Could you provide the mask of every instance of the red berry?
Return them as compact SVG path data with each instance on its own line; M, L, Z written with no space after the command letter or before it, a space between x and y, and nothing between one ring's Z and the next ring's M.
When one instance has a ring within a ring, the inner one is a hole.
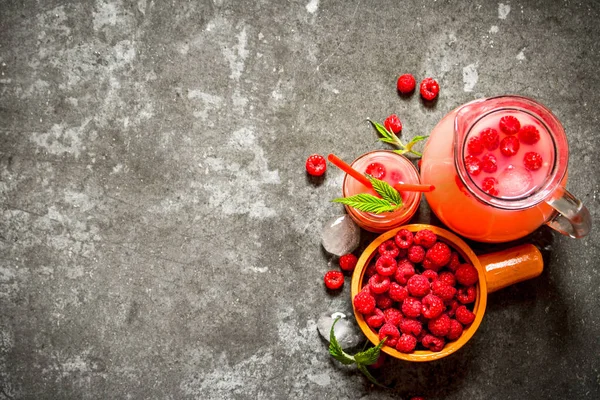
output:
M447 307L446 314L451 317L455 316L455 313L457 309L461 304L456 300L452 300L448 303Z
M535 152L527 152L524 156L524 165L528 170L533 171L537 170L542 167L543 162L542 158L540 154Z
M383 310L389 308L393 305L393 300L389 297L388 293L383 293L385 294L374 295L376 302L376 307L377 307Z
M419 321L415 319L409 318L403 318L400 323L399 328L402 333L411 334L415 335L416 336L420 335L422 331L422 323Z
M531 125L527 125L522 127L518 134L519 139L525 144L531 145L536 143L540 139L540 135L538 130L535 126Z
M442 242L436 242L431 248L427 250L426 254L426 258L431 260L435 271L446 265L450 261L451 253L449 246Z
M440 88L438 82L431 78L425 78L420 84L420 93L422 97L426 100L431 101L435 99L438 95Z
M381 352L378 358L375 363L369 365L369 368L373 369L377 369L382 367L384 364L387 357L385 353Z
M437 235L429 229L424 229L417 232L414 236L414 244L421 246L425 248L430 248L436 243L437 239Z
M451 257L449 262L446 267L450 270L450 271L455 272L456 270L460 265L460 261L458 253L454 251L452 251Z
M413 396L413 397L409 399L411 400L426 400L425 397L419 396Z
M407 317L412 318L416 318L420 316L421 312L422 306L421 302L417 299L413 297L407 297L402 304L401 310L403 314Z
M451 322L450 318L446 314L442 314L438 317L430 320L428 324L428 328L431 334L441 337L446 336L450 330L451 326Z
M386 174L386 169L384 165L380 163L376 162L375 162L368 165L365 171L365 173L372 176L377 179L381 179L380 180L384 178Z
M427 278L430 283L432 283L438 279L438 275L437 272L432 269L425 269L427 270L423 271L421 275ZM426 260L424 260L424 264Z
M520 145L519 139L515 136L505 136L500 143L500 150L503 155L509 157L514 155L519 151Z
M495 178L491 177L487 177L482 181L481 188L485 193L486 193L493 196L497 196L499 192L498 191L495 187L495 185L497 181Z
M423 346L427 348L431 351L437 352L441 351L444 347L445 343L444 339L442 338L437 337L430 334L426 334L422 339L421 342Z
M419 263L423 262L426 253L423 247L418 245L412 245L408 250L407 256L408 260L414 263Z
M390 280L387 276L383 276L378 274L376 274L369 278L368 282L371 293L377 294L381 294L387 292L390 286Z
M414 91L416 85L416 81L413 75L411 74L403 74L398 78L397 85L397 89L400 93L404 94L408 94Z
M427 294L422 300L422 310L421 312L424 317L428 319L438 318L444 312L445 308L442 299L437 296L432 294Z
M480 134L480 138L485 148L492 151L498 148L499 142L499 136L498 131L493 128L485 128Z
M475 314L466 308L466 306L462 305L456 309L456 320L462 324L463 325L467 325L471 324L474 320L475 318Z
M481 171L481 161L476 157L472 155L467 155L465 158L465 169L466 167L468 173L473 176L477 176Z
M408 334L402 334L398 341L396 345L396 350L397 350L403 353L411 353L415 349L417 344L417 340L415 336Z
M479 137L475 136L473 136L468 140L467 144L467 148L470 155L474 155L475 156L481 154L484 150L484 145L482 141Z
M497 168L497 160L495 156L491 154L487 154L482 157L481 166L481 167L484 172L491 173L496 172Z
M336 290L342 287L344 283L344 276L342 272L338 271L329 271L325 274L324 279L324 281L327 288L331 290Z
M468 287L463 287L459 288L456 297L459 302L463 304L468 304L473 303L476 299L476 290L474 286L470 286Z
M456 320L451 318L450 323L451 323L449 332L445 335L448 340L455 340L459 338L462 335L463 329L462 325Z
M407 249L413 244L413 240L414 238L413 233L405 229L400 229L402 230L398 231L394 238L394 240L397 246L402 249Z
M307 158L306 163L306 170L310 175L315 176L320 176L324 174L326 170L326 161L324 157L318 154L313 154Z
M388 292L389 297L394 301L401 302L408 297L408 290L403 286L395 282L391 282Z
M471 286L478 282L478 274L476 268L470 264L462 264L457 270L455 274L456 279L461 285L466 286Z
M347 271L353 271L355 268L358 260L356 256L352 254L347 254L342 256L341 256L339 260L339 265L342 270Z
M439 297L444 301L449 301L453 299L457 292L456 288L453 287L440 280L438 280L432 283L432 293Z
M405 285L410 277L416 274L415 273L414 265L409 261L404 259L399 262L395 275L394 276L395 280L400 284Z
M399 255L399 248L398 248L393 240L387 240L378 247L378 251L381 256L386 255L395 258Z
M376 269L379 274L383 276L390 276L395 274L397 267L396 259L388 255L384 255L379 257L376 263Z
M400 333L397 327L391 324L386 323L380 328L378 336L380 340L387 336L386 340L385 345L392 347L395 347L397 343L400 336Z
M401 312L398 310L394 308L389 308L384 311L384 315L385 321L386 323L391 324L395 326L398 326L403 317Z
M376 269L376 265L375 262L371 262L365 270L365 275L368 279L369 278L377 273Z
M360 291L354 298L353 302L355 309L359 312L364 315L371 314L375 308L376 303L374 298L371 294L364 291Z
M408 280L407 285L408 292L415 297L422 297L429 293L430 289L430 285L429 280L425 277L421 275L414 275Z
M499 122L499 127L501 131L508 135L513 135L520 131L520 123L518 119L513 116L509 115L501 118Z
M455 277L453 273L448 271L444 271L440 273L437 280L447 285L452 287L456 285L456 281ZM453 253L453 255L455 254L457 253ZM451 261L452 263L452 258Z
M368 281L366 285L362 287L360 292L364 292L368 294L371 294L370 287L369 289Z
M389 131L395 133L393 134L398 134L402 129L402 124L397 115L396 114L392 114L385 119L384 123L384 127Z
M385 320L383 311L377 308L375 308L372 314L365 316L365 321L369 327L370 327L375 329L380 327L384 324Z

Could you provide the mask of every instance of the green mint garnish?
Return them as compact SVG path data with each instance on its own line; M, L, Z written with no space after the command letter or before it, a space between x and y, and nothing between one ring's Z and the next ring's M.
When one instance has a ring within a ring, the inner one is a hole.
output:
M398 191L386 182L375 178L369 175L366 175L372 185L374 190L381 196L381 198L365 193L363 193L347 197L333 199L332 202L341 203L365 212L369 212L377 214L394 211L402 207L403 205L402 199Z
M399 148L399 150L395 150L396 153L401 154L411 153L419 157L423 154L415 150L413 150L413 146L417 143L423 140L428 138L428 136L417 136L413 137L409 143L405 145L402 142L394 133L389 131L382 125L378 123L371 120L368 120L376 130L381 136L380 141L391 144Z

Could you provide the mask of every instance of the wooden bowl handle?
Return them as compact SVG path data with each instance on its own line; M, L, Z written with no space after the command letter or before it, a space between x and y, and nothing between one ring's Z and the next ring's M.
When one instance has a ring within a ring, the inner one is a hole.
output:
M534 245L527 244L496 252L478 256L479 261L486 271L487 292L491 293L513 284L539 276L542 272L543 268L543 260L540 252Z

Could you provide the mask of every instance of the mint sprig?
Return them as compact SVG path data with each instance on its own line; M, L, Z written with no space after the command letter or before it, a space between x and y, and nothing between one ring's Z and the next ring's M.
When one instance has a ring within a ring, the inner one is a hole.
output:
M405 145L402 142L394 133L389 131L382 125L369 119L368 120L371 124L381 136L379 139L380 141L391 144L399 148L399 150L394 150L395 153L402 154L411 153L419 157L423 154L415 150L413 150L413 146L417 143L428 138L428 136L416 136L412 138L410 142Z
M343 351L335 336L334 328L340 317L337 317L333 323L330 332L330 338L329 353L337 360L346 366L354 363L357 365L357 369L363 373L371 382L379 386L384 387L371 375L366 366L376 362L380 354L380 350L384 343L387 337L380 341L378 345L367 350L355 354L354 356L350 355Z
M398 191L386 182L375 178L369 175L366 175L372 185L374 190L382 197L380 198L366 193L362 193L348 197L336 198L332 202L344 204L362 211L378 214L385 212L392 212L402 207L403 205L402 199Z

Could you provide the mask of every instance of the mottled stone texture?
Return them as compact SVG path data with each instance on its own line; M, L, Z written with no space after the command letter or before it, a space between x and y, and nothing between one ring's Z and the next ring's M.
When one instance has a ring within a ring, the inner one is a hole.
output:
M569 188L587 204L595 220L599 213L600 5L597 1L510 0L503 3L462 1L222 0L2 1L0 8L0 399L397 399L420 393L431 399L596 399L600 397L600 310L599 242L592 237L575 242L544 227L525 240L542 246L546 263L543 276L490 295L487 314L477 334L461 351L441 361L419 365L389 360L377 376L390 390L373 387L353 367L344 367L330 358L314 324L321 312L350 309L348 283L342 294L327 294L322 285L323 272L336 263L320 249L319 234L323 223L343 210L326 200L339 196L342 174L332 167L319 183L307 179L303 165L308 154L333 152L349 161L369 149L382 148L364 118L382 119L393 111L402 116L405 137L428 133L448 110L478 97L512 93L534 97L552 109L565 125L571 148ZM438 78L442 88L436 105L427 108L417 97L399 98L394 81L403 72ZM424 203L415 221L436 223ZM475 245L477 252L503 247Z

